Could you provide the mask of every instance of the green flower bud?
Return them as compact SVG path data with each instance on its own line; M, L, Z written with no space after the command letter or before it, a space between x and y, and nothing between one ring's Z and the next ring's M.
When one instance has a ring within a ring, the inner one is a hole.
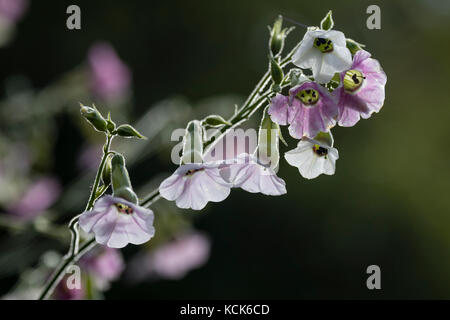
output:
M108 112L107 123L107 129L109 133L110 131L110 133L114 132L115 128L116 128L116 124L111 120L110 112Z
M122 137L126 137L130 138L135 137L141 139L147 139L143 135L138 132L135 128L128 124L123 124L125 125L120 125L115 132L120 136Z
M108 185L111 183L112 167L111 161L111 157L108 157L106 160L105 166L104 166L102 174L102 178L101 176L104 185Z
M264 111L262 120L259 128L258 139L258 158L261 163L265 165L270 165L271 169L277 167L279 162L279 137L280 129L278 125L272 121L268 113L269 106L267 106Z
M293 30L295 28L288 28L282 29L282 20L283 20L281 16L279 16L275 22L272 28L269 25L270 36L269 45L270 51L274 57L278 56L282 51L284 47L284 45L285 39L289 32Z
M201 122L197 120L194 120L189 122L186 128L186 131L183 142L183 155L181 161L182 164L193 163L198 163L202 162L203 156L203 128Z
M231 125L231 123L225 120L225 119L218 115L211 115L209 116L208 116L202 120L202 124L205 125L212 127L218 127L222 125Z
M80 109L81 115L98 131L102 132L106 132L107 130L107 122L106 120L95 107L96 106L92 107L84 106L80 103L81 108Z
M138 199L137 195L133 191L131 183L128 172L125 165L125 161L124 157L120 154L115 154L111 160L111 166L113 194L115 197L119 197L129 201L136 204L138 203Z
M278 62L274 57L270 58L270 67L271 75L273 83L277 85L281 84L282 81L284 77L284 75L283 71Z
M320 25L321 29L324 30L329 30L333 28L334 26L334 22L332 16L332 11L330 10L321 22Z

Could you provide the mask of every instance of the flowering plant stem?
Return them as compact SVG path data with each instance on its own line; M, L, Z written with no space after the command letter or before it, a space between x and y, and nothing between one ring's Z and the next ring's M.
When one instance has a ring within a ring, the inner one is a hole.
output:
M273 93L270 87L266 88L270 82L271 77L270 68L263 76L242 106L228 121L230 123L219 128L212 138L204 143L204 148L213 148L214 142L218 142L225 135L227 131L236 127L250 118ZM83 255L95 246L95 238L87 239L80 247L79 242L78 222L80 215L78 215L70 221L69 226L72 236L71 244L69 251L45 285L44 289L39 298L40 300L47 299L51 296L58 283L63 279L66 268L78 261ZM111 152L109 150L113 136L108 133L106 142L104 146L103 156L100 164L97 173L85 211L92 209L95 202L106 190L108 186L104 186L99 189L99 185L104 166L108 156ZM160 198L159 190L157 188L141 201L140 205L144 207L148 207ZM293 55L301 43L298 43L285 58L281 60L280 66L283 67L289 64Z
M74 263L93 247L95 246L95 238L87 240L82 244L80 249L79 243L80 239L78 227L78 222L80 215L76 215L69 223L69 228L72 236L69 251L45 285L43 291L39 297L39 300L47 299L50 297L58 283L60 282L64 275L66 268ZM107 134L105 145L103 147L103 154L101 162L98 168L97 172L87 205L85 211L92 209L96 199L100 197L106 190L108 186L102 186L99 191L100 182L105 163L110 153L110 148L113 137L111 134Z

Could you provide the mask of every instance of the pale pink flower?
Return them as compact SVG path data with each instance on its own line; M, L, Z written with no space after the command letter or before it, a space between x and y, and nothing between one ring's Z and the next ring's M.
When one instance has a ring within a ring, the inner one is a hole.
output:
M261 193L267 195L281 195L286 193L285 182L277 176L275 172L270 166L261 164L258 160L256 156L243 153L238 156L234 161L228 161L226 165L221 169L220 173L224 180L233 184L233 187L237 187L252 193Z
M231 184L227 182L221 177L219 168L220 164L218 161L214 163L195 163L182 165L168 178L161 183L159 190L162 197L171 201L176 201L176 205L180 208L190 208L194 210L200 210L204 208L209 201L214 202L219 202L225 200L228 196L230 192Z
M129 243L137 245L142 244L150 240L154 235L153 219L154 219L153 211L139 206L121 198L105 195L96 202L93 209L85 212L80 216L79 223L81 228L88 233L93 232L98 243L105 245L111 248L120 248L124 247Z
M333 93L338 99L338 125L348 127L355 125L361 118L366 119L370 117L375 112L379 112L383 105L385 97L385 86L387 81L387 77L377 60L372 58L370 53L361 49L355 53L352 66L347 70L340 74L341 84Z

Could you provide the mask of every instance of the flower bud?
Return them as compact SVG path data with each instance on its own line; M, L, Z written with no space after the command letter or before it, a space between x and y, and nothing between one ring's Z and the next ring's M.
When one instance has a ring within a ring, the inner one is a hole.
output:
M275 22L272 28L270 27L269 26L270 35L269 46L271 54L275 57L282 53L284 46L285 39L288 34L294 28L288 28L282 29L282 20L283 20L281 16L279 16L277 20Z
M135 128L128 124L123 124L125 125L121 125L117 128L116 132L119 136L129 138L135 137L141 139L146 139L146 137L145 137L138 132Z
M92 107L84 106L80 104L81 108L80 109L81 115L98 131L102 132L106 132L107 130L107 122L106 120L95 107L96 106Z
M194 120L189 122L186 128L186 131L183 142L183 155L181 161L182 164L193 163L201 163L203 158L203 129L200 121Z
M212 115L208 116L202 120L202 124L211 127L218 127L222 125L231 125L231 123L225 120L225 119L218 115Z
M332 11L330 10L321 22L320 24L320 28L323 30L329 30L333 28L334 26L334 22L332 16Z
M268 105L264 111L259 130L258 137L258 160L261 164L269 166L273 169L277 167L279 162L279 131L280 133L279 126L273 122L267 112L269 107Z
M272 80L275 85L280 85L284 77L284 75L283 71L278 62L274 57L270 58L270 68Z
M120 154L115 154L111 160L111 166L113 194L115 197L119 197L129 201L136 204L138 203L138 199L137 195L133 191L131 183L128 172L125 165L125 161L124 157Z
M104 185L108 185L111 183L112 167L111 161L111 157L107 157L103 170L102 174L102 178L101 176Z

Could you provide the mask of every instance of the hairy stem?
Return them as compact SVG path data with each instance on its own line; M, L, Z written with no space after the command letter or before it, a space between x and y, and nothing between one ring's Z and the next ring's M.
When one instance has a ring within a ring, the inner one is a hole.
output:
M44 289L39 298L39 300L48 299L53 292L57 284L60 282L64 275L66 268L74 263L86 252L96 244L94 239L87 240L80 248L79 243L80 239L78 227L78 223L80 215L76 215L69 223L69 229L71 233L71 241L69 250L67 254L63 259L60 265L56 269L45 285ZM98 193L102 194L107 189L103 187L98 191L103 170L107 159L110 153L110 148L113 136L107 133L106 143L103 147L103 154L101 162L98 168L97 172L87 205L85 211L92 209L96 199L98 198Z
M56 286L64 276L66 268L78 261L84 254L96 245L95 238L86 241L78 248L79 243L78 222L80 214L72 219L69 225L72 235L72 240L69 252L47 282L43 291L39 298L41 300L49 298L53 292ZM214 135L214 141L218 141L224 136L227 131L239 125L249 119L260 107L273 92L269 89L265 90L270 81L270 69L263 76L242 106L229 120L232 125L225 125L217 130L218 136ZM91 210L97 198L99 184L102 172L109 152L112 136L108 135L104 149L103 157L97 173L88 203L85 210ZM159 189L156 189L141 201L140 205L147 207L160 199ZM281 68L290 63L292 56L300 45L299 42L281 62ZM205 143L206 148L214 142L210 140ZM106 189L99 193L102 194Z
M260 107L263 103L273 92L269 89L265 92L264 90L270 82L270 69L263 76L248 97L242 106L228 121L230 125L224 125L216 131L216 133L212 135L212 138L204 143L204 147L205 153L213 147L214 143L219 141L225 135L227 131L234 128L249 119ZM159 189L155 189L140 202L140 206L148 207L160 199ZM296 45L280 63L281 67L284 67L290 63L293 55L300 45L301 42Z

